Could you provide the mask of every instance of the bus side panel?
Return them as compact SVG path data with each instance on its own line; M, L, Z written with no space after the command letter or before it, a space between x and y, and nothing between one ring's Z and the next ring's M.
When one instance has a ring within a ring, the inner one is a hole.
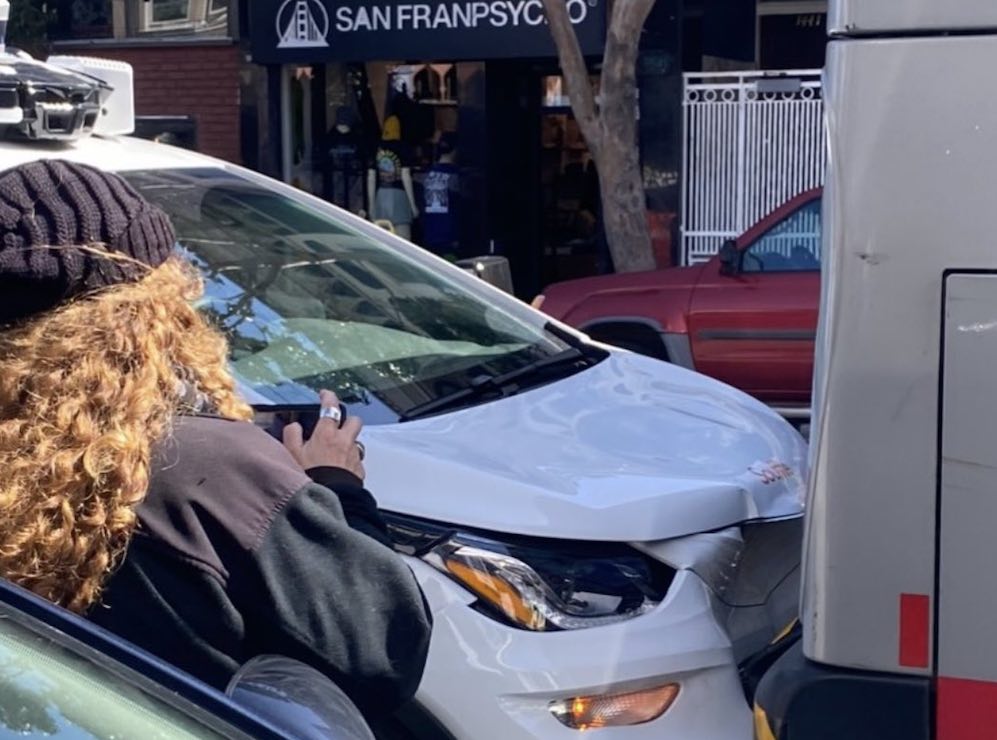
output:
M997 36L967 36L837 40L829 45L825 94L828 111L830 170L824 215L826 284L816 371L815 426L813 430L802 617L806 658L828 665L887 673L930 676L934 673L938 450L942 275L954 267L997 269L997 96L991 95Z
M950 274L945 281L945 318L940 479L938 645L938 740L991 740L997 733L997 625L997 535L997 351L997 274Z
M923 0L890 0L886 2L875 2L868 0L833 0L829 5L828 29L830 33L836 35L852 35L876 33L901 33L907 31L922 33L926 31L978 30L989 31L997 27L997 5L991 0L959 0L955 1Z

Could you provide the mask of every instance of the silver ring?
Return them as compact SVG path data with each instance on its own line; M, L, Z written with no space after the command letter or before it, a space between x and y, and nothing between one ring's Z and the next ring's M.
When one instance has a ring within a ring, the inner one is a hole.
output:
M342 422L342 413L338 406L334 406L332 407L322 407L319 415L320 419L329 419L338 425Z
M366 450L365 446L361 441L356 441L355 443L358 449L359 457L361 462L365 460Z

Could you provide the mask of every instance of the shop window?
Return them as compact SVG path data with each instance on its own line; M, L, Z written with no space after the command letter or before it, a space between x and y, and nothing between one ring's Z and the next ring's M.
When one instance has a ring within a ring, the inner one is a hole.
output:
M228 12L230 0L138 0L139 9L138 18L138 28L141 33L158 32L205 33L223 35L228 33Z
M403 94L417 103L429 104L452 105L456 104L457 81L455 64L450 63L423 63L411 65L397 65L388 72L392 92Z
M765 0L758 5L758 63L761 69L814 69L823 67L827 35L827 0Z
M137 116L135 120L135 136L146 139L192 150L197 150L197 127L196 120L191 116Z
M567 108L571 105L567 92L567 88L562 78L564 77L557 75L543 77L543 108ZM599 91L599 76L590 76L590 83L592 87L594 96L598 99Z
M601 271L599 190L597 173L586 142L571 112L566 88L560 76L545 76L542 81L541 154L540 171L543 215L544 282L586 276ZM589 80L597 101L600 79L594 74Z
M422 173L434 162L436 155L436 145L443 132L454 132L457 128L458 82L456 65L452 63L415 63L417 64L387 65L382 69L375 70L375 74L384 74L386 82L380 120L392 115L397 117L401 125L401 137L411 151L413 172L418 186Z
M827 34L827 17L825 13L798 13L790 15L773 15L765 16L760 19L760 38L759 61L762 69L817 69L823 67L824 63Z
M684 17L681 44L683 72L693 72L702 71L703 63L703 16L701 12L697 14L689 14Z

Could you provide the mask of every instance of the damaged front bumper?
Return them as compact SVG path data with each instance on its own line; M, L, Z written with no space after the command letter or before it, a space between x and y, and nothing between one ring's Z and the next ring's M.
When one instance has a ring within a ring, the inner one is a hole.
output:
M750 523L717 532L631 546L677 570L665 599L649 612L625 621L584 629L538 632L517 628L495 619L472 593L421 559L409 559L434 612L435 623L429 661L416 701L455 737L552 738L578 736L556 713L557 707L583 706L604 738L694 737L698 740L747 740L753 736L749 697L755 681L741 672L796 617L802 517L779 521ZM672 684L678 692L660 715L627 725L600 724L616 711L619 695L648 696ZM605 716L592 713L592 706L604 708Z

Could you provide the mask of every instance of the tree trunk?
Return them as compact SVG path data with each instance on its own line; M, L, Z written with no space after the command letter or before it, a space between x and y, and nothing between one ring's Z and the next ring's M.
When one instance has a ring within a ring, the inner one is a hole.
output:
M646 202L638 153L636 65L641 32L655 0L618 0L612 7L603 62L598 110L589 82L587 66L569 18L564 0L543 0L551 32L558 50L559 59L572 110L588 145L599 174L604 228L615 268L619 272L650 270L656 266L646 215Z
M543 0L546 15L551 33L557 49L564 83L575 119L594 156L601 142L601 133L599 117L596 111L596 104L589 79L587 66L569 16L565 0Z
M637 152L632 144L627 146L618 140L604 143L595 159L599 178L602 203L602 221L616 272L626 272L652 270L657 267L649 232L646 214L646 202Z
M619 0L612 7L603 62L599 116L602 129L602 142L596 157L596 166L600 173L603 202L603 218L607 238L617 271L622 272L654 269L656 265L646 215L646 202L638 152L637 119L638 102L636 78L636 67L640 38L644 23L654 4L654 0Z

